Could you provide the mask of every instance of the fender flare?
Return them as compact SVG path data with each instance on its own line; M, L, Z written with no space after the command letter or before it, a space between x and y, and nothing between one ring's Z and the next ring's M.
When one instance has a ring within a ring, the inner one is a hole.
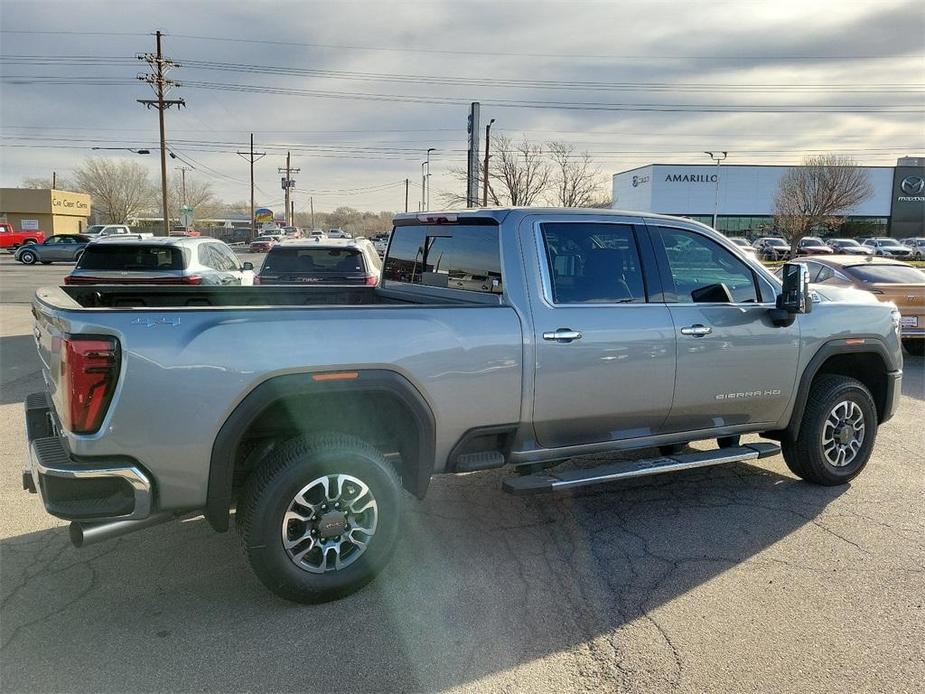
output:
M257 385L236 407L224 422L214 441L211 453L205 518L216 531L225 532L229 526L229 513L232 500L235 453L240 445L245 431L259 416L280 399L304 395L388 393L397 397L411 412L418 433L417 458L414 462L415 474L405 483L410 492L421 498L426 492L434 466L436 426L434 415L428 403L411 382L397 372L386 370L358 370L355 377L344 380L312 380L312 374L304 372L273 377Z
M889 350L881 337L874 335L865 335L848 338L842 338L829 341L820 346L808 363L802 374L795 399L789 422L784 431L784 437L794 440L798 437L805 407L813 380L824 363L831 357L846 354L875 354L881 358L888 374L892 371L891 367L895 366Z

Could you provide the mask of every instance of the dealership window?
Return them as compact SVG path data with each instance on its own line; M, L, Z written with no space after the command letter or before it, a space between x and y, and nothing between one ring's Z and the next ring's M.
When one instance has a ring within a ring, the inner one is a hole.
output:
M503 289L498 229L497 225L405 225L394 227L382 276L384 280L453 289L500 294Z
M675 287L676 299L679 303L727 303L730 297L733 303L756 303L759 297L754 274L750 268L725 248L702 234L686 230L671 228L661 228L658 235L663 245L671 278Z

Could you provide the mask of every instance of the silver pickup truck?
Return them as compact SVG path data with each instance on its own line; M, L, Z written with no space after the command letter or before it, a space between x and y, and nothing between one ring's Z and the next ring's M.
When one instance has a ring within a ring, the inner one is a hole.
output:
M39 493L48 512L71 521L71 538L79 546L188 514L202 514L218 532L229 529L231 512L253 570L270 589L288 599L309 602L333 599L365 585L386 562L399 531L402 489L422 498L433 475L510 467L507 492L534 493L729 462L754 460L781 452L792 473L814 484L844 484L860 473L871 455L878 426L892 416L900 393L901 361L898 311L848 291L846 300L814 302L802 264L786 265L780 282L721 235L687 219L606 211L527 208L397 216L378 287L300 286L256 287L73 286L38 289L34 302L35 334L48 388L26 400L30 461L23 486ZM549 468L576 455L657 447L652 458L563 471ZM758 432L770 442L740 444L739 435ZM685 444L715 439L714 449L692 451Z

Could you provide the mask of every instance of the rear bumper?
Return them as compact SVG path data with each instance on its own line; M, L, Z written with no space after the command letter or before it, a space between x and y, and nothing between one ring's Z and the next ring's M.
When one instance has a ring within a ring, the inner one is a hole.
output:
M46 393L36 393L27 397L25 403L26 434L29 451L28 467L23 473L23 487L29 492L38 492L48 513L66 520L136 520L150 516L153 499L153 487L150 477L131 459L76 460L71 455L63 438L57 434L55 423Z

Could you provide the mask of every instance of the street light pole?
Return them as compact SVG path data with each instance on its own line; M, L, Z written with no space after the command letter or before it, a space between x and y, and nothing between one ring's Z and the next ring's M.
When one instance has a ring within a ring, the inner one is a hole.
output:
M714 194L714 207L712 221L712 228L717 231L718 213L719 182L720 180L719 172L721 162L726 159L728 152L724 151L705 151L704 153L711 157L716 163L716 175Z
M431 175L430 170L430 153L437 150L434 148L428 148L426 152L426 209L430 210L430 179Z
M487 208L488 192L488 178L489 166L490 134L491 127L495 120L493 117L486 126L485 153L483 169L483 201L482 206Z
M427 161L421 163L422 173L422 180L421 203L421 211L426 211L426 169Z

